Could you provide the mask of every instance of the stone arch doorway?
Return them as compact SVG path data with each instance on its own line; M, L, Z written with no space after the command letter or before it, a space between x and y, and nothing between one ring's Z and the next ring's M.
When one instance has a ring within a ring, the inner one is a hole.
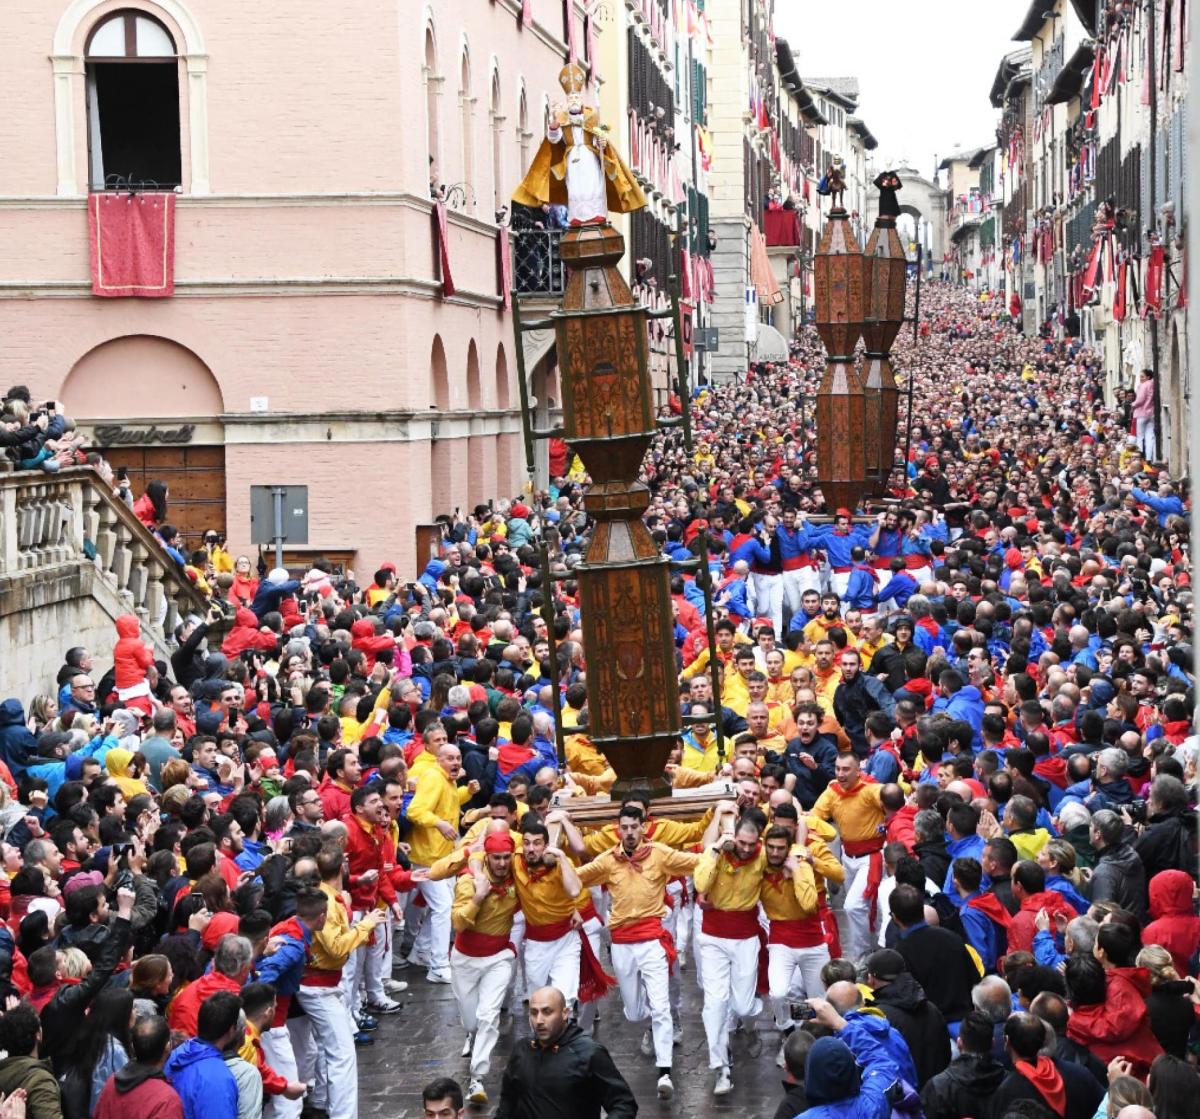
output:
M169 488L168 522L180 530L188 548L199 547L205 529L226 530L226 498L223 394L216 378L202 358L187 347L166 338L149 335L128 335L105 341L83 354L69 371L58 395L93 447L102 452L114 468L127 471L134 496L140 496L150 481L163 480Z
M938 186L911 167L903 166L894 169L903 183L898 198L901 209L900 229L907 225L921 236L926 258L934 264L935 270L940 269L945 250L945 194ZM879 192L873 189L868 194L867 225L873 225L878 212ZM905 214L909 220L905 223Z

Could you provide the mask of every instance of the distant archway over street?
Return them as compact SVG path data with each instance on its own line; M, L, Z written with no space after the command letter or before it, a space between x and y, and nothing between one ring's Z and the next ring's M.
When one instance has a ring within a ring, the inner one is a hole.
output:
M915 221L918 238L924 247L935 272L939 270L944 256L945 216L945 192L934 183L912 168L903 165L895 169L901 180L902 186L898 198L902 215L907 214ZM867 216L868 227L873 225L877 215L879 194L873 188L869 193Z

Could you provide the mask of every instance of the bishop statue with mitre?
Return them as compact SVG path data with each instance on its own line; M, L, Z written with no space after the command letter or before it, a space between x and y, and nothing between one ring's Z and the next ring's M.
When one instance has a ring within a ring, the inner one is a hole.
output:
M566 95L566 105L552 110L546 134L527 174L513 196L514 202L537 208L547 204L567 205L569 226L606 222L608 212L627 213L645 206L645 197L620 156L607 139L607 127L600 124L596 108L585 106L586 74L579 65L572 63L560 70L559 81Z

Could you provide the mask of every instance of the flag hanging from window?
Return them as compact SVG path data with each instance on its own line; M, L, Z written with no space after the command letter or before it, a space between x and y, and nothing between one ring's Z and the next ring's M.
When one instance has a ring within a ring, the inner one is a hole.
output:
M174 221L176 196L170 192L138 193L95 192L89 196L88 211L92 291L95 296L157 298L168 297L174 294Z
M449 254L448 220L446 204L442 201L436 201L434 209L434 227L439 251L440 271L443 298L447 298L455 294L456 289L452 277Z
M499 280L502 305L503 310L507 311L511 309L512 269L510 232L508 226L501 226L498 230L499 266L500 275Z

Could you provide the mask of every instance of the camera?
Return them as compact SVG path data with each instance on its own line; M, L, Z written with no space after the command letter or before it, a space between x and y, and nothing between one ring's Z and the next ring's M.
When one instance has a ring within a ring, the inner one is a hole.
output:
M1147 800L1143 798L1135 798L1126 806L1126 810L1133 823L1140 825L1146 823L1148 817Z

